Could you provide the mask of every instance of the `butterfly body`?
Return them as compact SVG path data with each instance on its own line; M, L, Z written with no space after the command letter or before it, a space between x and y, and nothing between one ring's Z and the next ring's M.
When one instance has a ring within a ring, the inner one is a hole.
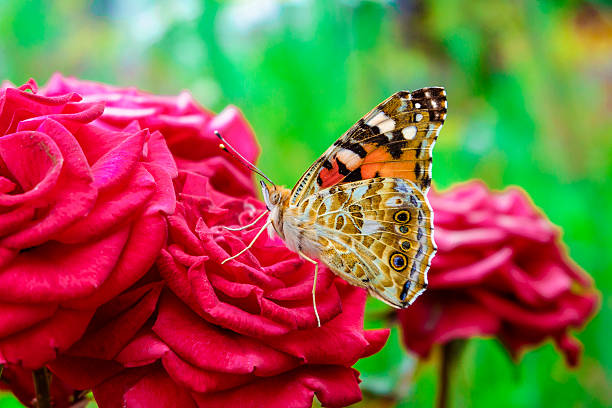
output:
M262 181L262 191L269 212L269 232L271 235L275 232L285 243L288 248L295 252L316 257L320 249L317 244L315 218L308 212L300 212L297 207L288 205L291 191L281 186L273 186L270 188Z
M412 303L427 287L427 271L436 250L433 234L433 214L426 197L431 181L432 149L446 115L446 95L443 88L424 88L412 92L402 91L391 96L362 118L331 146L303 175L292 190L262 182L262 192L269 212L268 223L289 248L309 260L317 259L323 262L335 273L353 285L365 288L375 297L394 307L402 308Z

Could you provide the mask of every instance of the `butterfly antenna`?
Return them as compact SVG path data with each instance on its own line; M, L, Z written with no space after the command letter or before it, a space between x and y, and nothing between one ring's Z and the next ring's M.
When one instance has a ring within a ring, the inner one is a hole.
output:
M262 171L250 162L243 156L225 140L219 132L220 131L215 130L214 133L222 142L219 146L220 148L230 155L248 169L256 173L265 179L273 185L275 185Z

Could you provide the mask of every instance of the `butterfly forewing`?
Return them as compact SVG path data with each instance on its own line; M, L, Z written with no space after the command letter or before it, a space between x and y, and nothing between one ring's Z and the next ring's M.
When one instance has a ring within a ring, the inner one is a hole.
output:
M329 266L340 276L351 283L368 289L372 295L395 307L404 307L412 302L427 286L426 274L436 249L433 241L431 212L426 199L417 186L411 181L398 178L383 178L379 177L338 185L325 189L305 198L300 207L300 212L315 220L313 227L317 238L318 258Z
M432 87L417 90L412 92L402 91L395 94L380 104L356 123L323 154L304 174L292 190L289 205L297 205L304 199L320 190L334 185L379 177L390 177L401 178L412 181L424 194L428 190L431 180L432 148L446 116L446 94L443 88Z

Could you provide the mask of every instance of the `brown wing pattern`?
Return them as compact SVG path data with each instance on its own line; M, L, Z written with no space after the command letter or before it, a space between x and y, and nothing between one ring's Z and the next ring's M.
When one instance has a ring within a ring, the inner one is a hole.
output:
M431 210L426 198L413 182L397 178L374 178L335 186L321 191L305 199L300 206L300 212L314 221L315 234L308 233L303 236L315 237L318 257L342 278L355 285L367 288L372 295L392 306L400 308L411 304L427 285L427 272L436 248L433 239L433 226Z
M289 205L297 205L304 199L320 190L334 185L378 177L394 177L413 181L425 195L431 183L432 148L446 116L447 105L445 90L440 87L429 87L410 92L401 91L391 96L362 118L329 148L304 174L292 190Z

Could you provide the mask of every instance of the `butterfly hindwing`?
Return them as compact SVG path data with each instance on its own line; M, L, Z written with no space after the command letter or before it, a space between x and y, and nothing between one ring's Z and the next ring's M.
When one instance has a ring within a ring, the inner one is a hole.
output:
M371 294L392 306L400 308L408 305L425 289L427 282L426 275L431 260L436 250L432 234L432 218L430 208L425 197L417 186L411 181L398 178L379 177L334 186L321 190L305 199L300 206L300 213L315 221L313 227L316 233L311 235L317 239L318 257L341 277L351 283L368 289Z
M303 199L330 186L378 177L390 177L401 178L412 181L425 194L431 182L431 152L439 131L446 116L446 94L443 88L437 87L418 89L412 92L400 91L383 102L357 122L322 155L304 174L292 190L289 205L298 205Z

